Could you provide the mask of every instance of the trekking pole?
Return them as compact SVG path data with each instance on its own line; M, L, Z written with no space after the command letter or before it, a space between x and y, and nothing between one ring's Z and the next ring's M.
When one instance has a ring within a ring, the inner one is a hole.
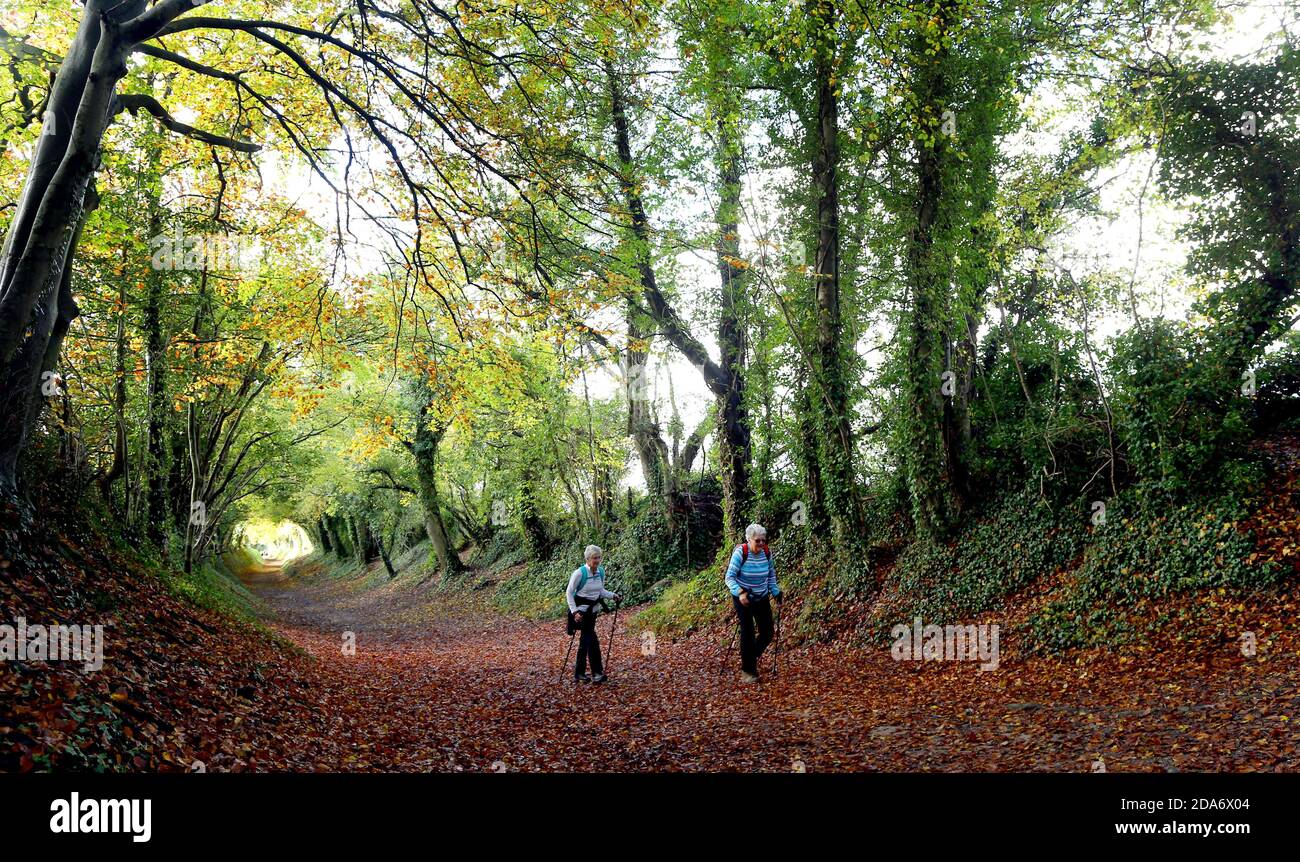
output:
M612 660L615 635L617 628L617 622L618 614L621 604L621 597L615 604L609 641L609 647L605 662L605 672L607 677L612 667Z
M719 675L724 674L736 643L738 628L738 619L733 608L728 615L728 624L731 628L731 635L726 650L721 654L722 661L719 667Z
M783 613L783 604L778 601L776 616L776 633L775 646L773 654L774 667L773 672L773 676L779 676L779 669L780 665L779 661L781 642L781 620Z
M565 657L560 670L561 681L563 681L565 669L567 668L569 659L577 633L576 629L571 635L568 647L566 651Z

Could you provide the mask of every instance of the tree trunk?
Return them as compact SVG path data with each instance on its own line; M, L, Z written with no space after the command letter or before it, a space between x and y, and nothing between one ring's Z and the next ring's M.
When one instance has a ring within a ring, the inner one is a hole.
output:
M169 434L169 449L172 454L167 484L169 498L168 505L168 515L171 519L170 526L179 532L183 532L182 528L186 518L185 509L188 499L188 487L185 474L186 459L177 455L186 451L187 441L184 429L174 426Z
M436 480L436 458L443 431L431 428L427 418L428 404L424 404L417 418L418 425L413 442L407 446L415 461L418 483L418 496L421 504L427 534L443 574L454 575L463 572L463 565L451 546L441 512L441 507Z
M673 500L676 489L675 477L671 467L668 449L652 412L647 379L648 352L638 344L644 340L633 305L629 302L627 318L628 343L624 364L625 388L628 410L628 433L632 438L642 466L643 475L649 495L658 501L665 518L670 526L674 523Z
M31 430L36 424L47 397L62 394L66 409L67 396L55 375L63 342L72 322L80 313L72 292L72 269L69 263L61 268L59 286L39 319L40 323L4 375L2 387L10 393L4 400L8 408L0 420L0 494L16 494L18 460ZM69 259L74 255L87 219L100 202L92 184L87 196L86 207L78 221L67 250ZM35 348L44 341L43 352L38 356ZM48 328L48 335L41 336L41 328Z
M840 157L838 139L838 97L836 93L836 10L832 4L814 0L811 13L819 23L819 42L816 55L817 117L813 184L816 197L817 241L814 270L817 323L818 395L813 405L822 420L821 468L827 510L830 517L836 547L843 549L862 534L861 512L856 483L854 447L848 391L848 375L842 342L838 170Z
M969 466L972 437L971 404L975 391L977 324L975 315L963 315L961 335L954 341L945 336L944 343L948 346L955 389L952 397L945 400L944 423L944 453L951 477L951 483L958 510L965 508L971 497Z
M367 533L367 527L363 518L356 515L348 515L348 521L353 541L354 556L357 563L363 567L367 564L369 557L369 543Z
M457 526L463 535L475 544L481 547L490 537L490 531L484 529L482 525L475 522L471 514L449 502L448 508Z
M57 331L66 331L66 322L60 323L61 309L75 309L75 303L61 301L65 270L69 269L103 135L110 119L115 87L125 72L125 46L119 29L109 20L108 0L88 0L79 29L56 78L45 125L0 258L0 402L9 407L0 436L0 493L11 495L17 492L17 461L38 415L41 375L50 361L48 349ZM128 0L111 13L116 20L141 12L145 0Z
M733 518L741 518L748 493L747 461L750 447L748 426L745 420L740 366L715 363L679 316L659 287L651 255L653 243L644 201L639 190L632 155L630 123L623 93L612 66L606 67L616 154L618 158L618 180L636 250L641 299L646 314L654 321L662 335L690 362L700 368L706 386L726 407L720 409L722 437L729 455L724 466L724 479L737 497ZM644 439L635 441L650 483L650 475L667 466L667 446L649 437L649 427L642 421L629 420L634 432L645 433ZM733 363L743 362L743 341L733 329L739 325L737 297L742 286L727 273L726 290L732 298L726 319L730 344L723 345ZM660 486L660 495L670 526L674 520L670 471L663 471L668 481ZM729 149L737 161L727 169L735 181L727 194L732 200L739 200L739 157L737 144ZM720 215L725 219L737 219L735 208L724 204ZM634 313L629 311L629 338L639 337L640 329L632 324ZM738 475L734 471L737 465L744 471Z
M914 100L918 111L928 108L929 112L916 116L913 145L917 153L914 227L905 253L912 298L907 364L908 398L910 405L906 470L917 529L939 537L949 533L957 518L957 498L945 449L945 429L952 425L949 405L945 405L944 385L956 389L956 377L944 380L943 338L947 327L947 300L950 262L935 241L943 192L943 175L947 151L946 135L940 125L941 111L951 98L943 64L948 50L941 45L931 57L927 35L918 32L913 44L914 57L922 58L913 74ZM940 27L945 30L951 9L944 3Z
M389 554L389 550L385 548L381 534L374 532L375 545L390 580L396 577L397 573L393 565Z
M168 359L168 341L163 322L163 305L166 293L162 270L152 269L148 276L143 318L146 353L146 399L147 403L146 454L143 480L146 486L145 517L149 539L166 554L170 501L169 484L172 454L167 433L170 403L167 391ZM150 221L151 236L158 236L163 230L159 202L155 193L150 202L152 211Z
M719 190L717 260L720 277L720 310L718 332L721 367L727 382L725 391L718 396L719 436L723 497L723 531L728 541L743 534L752 500L750 483L751 435L744 399L746 345L742 313L745 294L746 269L741 265L739 225L741 197L741 178L742 143L736 124L725 118L719 121Z
M516 500L517 517L524 536L525 544L530 555L536 559L545 559L549 554L551 543L544 523L538 512L535 487L537 468L534 463L526 462L520 476Z
M614 519L614 504L615 490L613 486L612 472L608 465L600 464L595 468L593 483L594 510L599 513L602 524L606 524Z
M337 559L343 560L349 552L349 546L339 523L340 517L327 513L323 513L322 517L330 537L332 550Z
M317 530L319 544L324 553L331 553L333 549L325 514L323 512L318 519Z
M799 437L798 461L802 470L806 496L803 512L811 531L818 534L824 533L828 525L823 481L821 471L821 459L819 455L821 441L817 432L811 385L805 378L799 381L796 411Z
M131 492L128 471L129 457L126 428L127 386L126 357L127 352L126 321L127 294L126 287L126 277L119 277L117 324L116 328L113 407L114 411L114 436L113 459L110 468L101 475L98 483L106 504L129 528L131 521ZM120 478L124 478L123 510L118 510L112 492L113 485Z

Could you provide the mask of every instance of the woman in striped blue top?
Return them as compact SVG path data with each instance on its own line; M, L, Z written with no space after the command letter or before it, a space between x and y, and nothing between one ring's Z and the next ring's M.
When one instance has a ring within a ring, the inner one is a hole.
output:
M758 682L757 668L758 660L773 638L773 620L770 599L775 597L778 603L784 600L776 579L774 566L767 544L767 530L759 524L751 524L745 529L746 544L737 546L733 552L725 577L725 582L731 593L740 629L739 635L743 682L749 683Z

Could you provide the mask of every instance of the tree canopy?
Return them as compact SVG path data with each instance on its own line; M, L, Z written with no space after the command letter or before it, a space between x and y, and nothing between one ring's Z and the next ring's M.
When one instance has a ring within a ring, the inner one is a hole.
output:
M1279 23L1240 57L1214 50L1226 14L1203 2L931 0L903 3L740 0L441 2L389 0L318 4L301 11L258 3L9 1L0 15L3 256L0 260L0 489L21 497L35 472L93 488L124 523L187 567L226 548L249 518L294 519L327 551L383 559L425 542L440 571L460 571L459 550L510 531L540 560L564 544L634 534L641 557L729 545L752 519L826 538L840 561L854 560L885 529L942 541L1001 495L1027 489L1053 507L1116 497L1129 488L1170 501L1219 483L1254 429L1287 420L1286 389L1293 373L1300 150L1296 31ZM1076 228L1118 218L1108 190L1138 184L1137 205L1176 214L1176 239L1186 251L1170 313L1165 277L1131 261L1086 254Z

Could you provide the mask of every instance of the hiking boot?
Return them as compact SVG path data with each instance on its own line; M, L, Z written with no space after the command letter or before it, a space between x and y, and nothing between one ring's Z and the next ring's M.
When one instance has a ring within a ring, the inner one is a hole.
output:
M595 684L601 684L607 680L607 676L602 673L598 673L591 677L590 681Z
M575 683L588 683L592 682L592 677L588 674L576 674L574 678Z
M748 684L757 683L760 681L757 674L746 671L742 671L741 678L741 682Z

